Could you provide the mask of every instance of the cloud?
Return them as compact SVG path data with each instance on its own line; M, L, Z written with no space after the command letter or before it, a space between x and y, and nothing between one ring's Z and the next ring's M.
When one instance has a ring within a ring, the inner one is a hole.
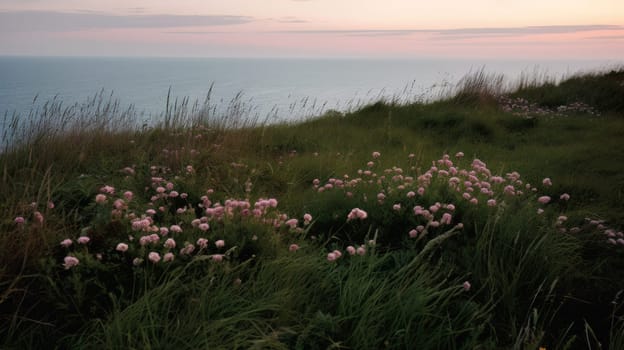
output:
M90 29L133 28L160 28L206 26L237 25L252 22L255 18L244 16L200 15L119 15L88 12L75 13L43 11L18 11L14 12L0 12L0 32L4 33L9 32L54 31L72 31Z
M298 30L280 31L280 33L307 34L319 34L353 36L368 36L372 37L381 36L402 36L416 34L429 34L448 39L460 39L482 37L511 37L531 35L577 33L595 31L603 31L624 30L624 26L616 25L554 25L550 26L505 27L481 28L466 28L444 29L414 29L394 30L374 29L352 30Z
M588 37L584 39L593 40L624 40L624 35L606 35L602 36L598 36Z

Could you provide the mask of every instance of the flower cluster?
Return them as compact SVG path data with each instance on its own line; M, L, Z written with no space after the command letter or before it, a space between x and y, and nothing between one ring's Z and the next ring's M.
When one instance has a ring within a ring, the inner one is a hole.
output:
M549 108L538 105L520 97L516 98L505 96L500 96L498 99L499 104L504 112L510 113L524 118L547 116L566 116L574 114L588 114L594 116L600 116L600 113L590 106L581 102L576 102L565 105L561 105L556 108Z

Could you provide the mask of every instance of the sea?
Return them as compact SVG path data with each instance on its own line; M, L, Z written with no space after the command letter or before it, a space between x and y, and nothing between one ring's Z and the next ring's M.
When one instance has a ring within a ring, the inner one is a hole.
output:
M164 115L168 105L180 104L185 97L189 102L209 103L212 108L224 111L233 104L237 104L240 111L270 122L296 121L325 113L329 110L346 112L380 100L402 103L429 101L447 95L462 77L480 71L495 74L504 74L509 82L524 77L560 79L576 73L608 69L623 62L600 60L566 60L426 59L359 59L177 58L66 57L0 57L0 113L6 117L31 118L40 111L45 103L54 100L65 106L84 103L97 95L115 99L122 108L131 107L146 120L157 120Z

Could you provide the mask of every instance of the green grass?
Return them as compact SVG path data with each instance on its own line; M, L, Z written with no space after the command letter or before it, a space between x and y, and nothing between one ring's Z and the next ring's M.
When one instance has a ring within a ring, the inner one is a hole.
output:
M621 104L623 74L621 70L575 77L557 84L526 82L507 92L499 78L479 73L464 79L452 95L434 103L402 105L378 102L349 113L332 112L300 123L268 125L238 115L216 119L184 104L168 109L162 125L131 127L132 111L122 111L100 96L77 109L61 109L57 102L25 123L15 119L0 160L0 348L172 348L377 349L381 348L464 349L473 348L564 349L605 346L615 349L622 345L624 245L607 243L609 230L622 231L624 220L624 116ZM479 203L472 204L449 186L449 177L430 169L445 153L458 170L472 171L471 159L486 161L488 171L504 178L505 184L491 184L493 195L472 193ZM131 229L133 220L151 216L149 224L158 227L182 226L183 232L159 236L160 241L140 246L138 240L152 232ZM254 202L275 197L279 204L253 216ZM440 202L435 220L413 214L415 205L428 209ZM172 262L149 263L148 253L176 253ZM528 112L504 107L507 99L526 98ZM188 196L159 197L157 188L170 182L173 189ZM103 204L94 201L104 185L116 187ZM217 202L232 211L230 215L204 213ZM353 207L367 211L367 219L346 220ZM67 255L80 259L79 265L65 270L62 265ZM452 223L435 227L443 212L452 214ZM204 232L190 222L201 218L211 226ZM509 184L524 195L504 195L503 186ZM505 178L512 171L520 172L522 184ZM331 180L333 186L321 193L312 183L317 178L321 188ZM343 256L332 263L327 257L337 249ZM115 249L120 241L130 245L125 254ZM543 194L553 198L546 206L536 201ZM176 248L162 247L167 237L175 240ZM362 249L362 256L348 254L349 246ZM191 243L196 250L186 255L180 251ZM298 219L295 229L285 225L288 218ZM59 245L67 237L74 241L68 249ZM75 239L88 235L90 242L82 246ZM314 217L310 225L302 222L306 212ZM197 239L208 238L209 245L201 249ZM553 186L542 185L544 177L552 178ZM423 186L423 195L406 196ZM414 239L407 233L423 225ZM569 202L558 198L563 192L571 195ZM342 189L339 183L360 178ZM485 204L490 197L497 200L495 207ZM22 225L13 222L18 215L26 220ZM126 190L134 193L131 201L123 196ZM580 101L592 109L573 107ZM430 183L421 176L432 172ZM226 247L214 246L222 238ZM125 200L116 210L115 200ZM465 158L453 157L461 150Z

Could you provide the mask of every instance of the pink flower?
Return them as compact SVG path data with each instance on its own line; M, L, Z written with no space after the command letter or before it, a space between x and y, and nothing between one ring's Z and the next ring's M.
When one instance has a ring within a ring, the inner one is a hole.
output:
M125 191L123 195L124 197L127 201L131 201L132 200L134 195L133 192L129 191Z
M444 213L442 216L441 220L440 218L440 223L444 225L448 225L451 224L452 218L451 214L447 213Z
M296 244L291 244L289 247L289 251L292 252L296 252L299 248L300 247Z
M303 217L304 221L304 225L308 225L312 220L312 216L308 213L305 213Z
M550 202L551 198L552 197L546 196L542 196L538 198L538 202L542 204L546 204Z
M111 186L106 185L99 189L101 193L114 194L115 192L115 188Z
M185 247L180 250L180 254L187 255L191 254L195 250L195 246L189 243L185 245Z
M358 208L355 208L351 210L347 217L347 221L352 221L350 220L358 219L363 220L367 218L367 214L365 211Z
M405 195L409 198L411 198L415 197L416 193L414 191L410 191Z
M179 196L179 193L176 191L172 191L169 193L169 197L174 198Z
M19 216L14 219L14 222L19 225L24 223L25 221L25 219L23 217Z
M88 244L90 240L90 238L86 236L82 236L78 238L77 241L80 244Z
M355 247L352 246L348 246L346 249L346 250L349 254L353 256L354 255L356 254L356 251Z
M221 254L213 254L211 257L212 260L216 262L221 262L223 259L223 255Z
M365 255L366 253L366 248L362 246L361 246L357 248L356 253L361 256Z
M464 290L465 291L469 291L471 289L471 285L469 281L465 281L462 285L462 286Z
M196 243L202 249L208 248L207 247L208 240L204 238L199 238Z
M464 153L460 151L461 152L457 152L455 156L456 158L460 158L464 157Z
M289 226L292 229L296 228L298 223L298 220L294 218L290 219L285 222L285 225Z
M107 199L106 195L102 194L97 194L95 198L96 203L101 204L105 203L107 200Z
M172 225L170 228L170 230L171 232L180 233L182 232L182 228L178 225Z
M126 252L128 249L128 245L124 243L120 243L116 246L116 250L120 252Z
M372 153L372 157L375 159L379 158L381 156L380 152L375 151L375 152Z
M367 163L368 168L369 167L373 167L374 166L374 162L370 161Z
M216 242L215 240L215 245L217 248L221 248L225 246L225 244L224 240L217 240Z
M71 256L66 256L64 259L64 263L63 265L66 270L78 265L80 260L75 257Z
M176 247L176 241L171 238L170 238L166 240L164 244L164 247L171 249Z
M166 253L163 257L163 262L170 262L174 260L174 254L170 252L168 253Z
M155 264L159 262L161 259L159 253L155 252L150 252L148 255L148 259L153 263Z
M544 186L552 186L552 182L550 178L544 178L542 182Z
M487 201L487 205L491 207L495 207L497 204L496 200L494 199L490 199Z
M331 262L336 261L338 257L336 255L334 252L330 252L332 253L328 253L327 258L328 261Z
M560 198L561 200L568 201L570 199L570 195L566 193L565 193L561 195Z
M70 239L66 239L60 242L61 247L62 246L66 248L67 248L72 245L72 240Z
M401 204L394 204L393 206L393 210L398 211L402 210L401 209Z
M206 231L209 229L209 224L207 223L200 223L198 226L198 227L200 230L205 232Z
M537 210L537 214L540 215L545 211L541 208L540 208L538 209Z
M409 234L410 238L416 238L418 235L418 231L415 229L413 229L409 231Z

